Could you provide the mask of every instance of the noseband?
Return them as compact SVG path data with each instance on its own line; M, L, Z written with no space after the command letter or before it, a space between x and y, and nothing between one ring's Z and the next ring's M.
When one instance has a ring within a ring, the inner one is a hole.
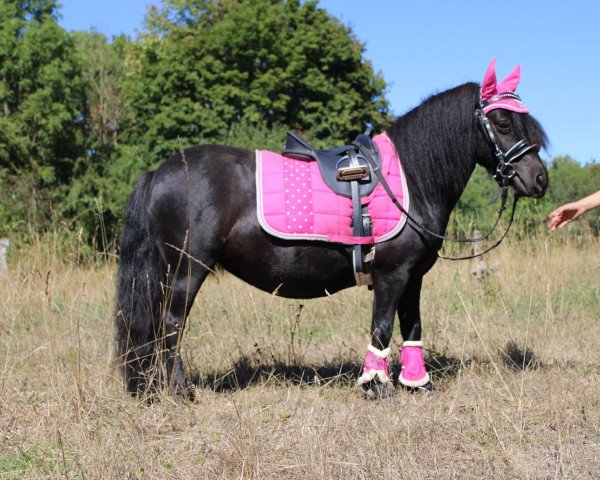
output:
M539 148L537 144L529 144L525 139L521 139L505 152L501 150L497 143L488 118L483 109L490 104L499 100L509 98L521 101L520 97L514 93L506 92L507 93L498 94L488 100L481 100L476 104L475 113L486 141L497 161L497 166L493 175L500 188L504 189L510 186L511 181L517 174L514 164L523 157L529 153Z

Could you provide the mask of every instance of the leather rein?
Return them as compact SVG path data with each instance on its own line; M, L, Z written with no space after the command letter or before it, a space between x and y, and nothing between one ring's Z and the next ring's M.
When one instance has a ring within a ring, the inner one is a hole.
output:
M370 152L357 142L352 143L364 156L381 183L386 192L396 207L403 213L413 226L425 233L442 240L460 243L476 243L487 239L495 229L506 206L509 188L512 180L517 174L514 164L528 153L538 148L537 144L529 144L525 139L521 139L504 153L498 145L488 119L483 109L490 102L478 101L475 107L475 114L486 141L498 163L492 178L498 183L498 188L490 203L494 202L499 195L501 196L501 204L497 212L497 218L491 229L483 236L476 238L457 238L441 235L428 229L409 214L407 210L402 206L391 190L382 172ZM450 257L438 254L439 258L450 260L464 260L476 258L496 248L506 236L513 222L518 197L515 195L513 201L509 223L504 233L494 244L483 251L473 255L458 257ZM503 93L501 98L511 98L521 100L515 93Z

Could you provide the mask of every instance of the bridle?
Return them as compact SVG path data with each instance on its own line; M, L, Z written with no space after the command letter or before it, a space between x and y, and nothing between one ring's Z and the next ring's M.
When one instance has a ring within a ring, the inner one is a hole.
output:
M529 144L525 139L521 139L505 152L498 146L488 118L483 109L490 104L499 100L508 98L520 101L520 96L508 92L495 95L489 99L478 101L475 106L475 114L486 141L497 163L493 176L499 187L490 203L492 203L501 195L501 204L497 212L497 218L491 229L483 236L476 238L456 238L438 234L426 228L417 220L410 215L397 199L391 190L384 176L369 152L364 149L359 143L355 145L363 154L385 190L395 205L406 217L411 224L419 230L441 240L463 243L476 243L487 239L495 229L506 206L508 195L508 190L511 185L511 180L518 174L515 168L515 163L531 151L538 150L538 144ZM439 258L450 260L465 260L478 257L496 248L506 236L513 222L518 197L515 193L513 201L509 223L504 233L494 244L483 251L472 255L460 257L450 257L438 254Z
M475 114L488 145L497 161L497 165L493 176L500 188L505 188L509 186L511 181L517 174L513 164L530 152L539 149L538 144L529 144L524 138L516 143L507 151L503 152L498 145L488 119L484 111L487 106L502 99L513 99L521 102L520 97L514 93L507 92L505 93L497 94L489 99L478 101L475 107Z

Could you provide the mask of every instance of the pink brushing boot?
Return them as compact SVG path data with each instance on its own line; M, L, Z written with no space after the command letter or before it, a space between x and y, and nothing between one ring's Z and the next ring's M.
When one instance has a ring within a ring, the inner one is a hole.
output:
M430 378L425 368L423 349L423 345L422 341L405 341L402 346L401 357L402 370L399 376L399 382L403 385L409 387L421 387L429 383Z
M355 385L360 386L371 381L377 377L382 384L391 384L389 376L389 367L387 358L391 352L389 347L383 350L379 350L369 344L367 355L366 353L362 374Z

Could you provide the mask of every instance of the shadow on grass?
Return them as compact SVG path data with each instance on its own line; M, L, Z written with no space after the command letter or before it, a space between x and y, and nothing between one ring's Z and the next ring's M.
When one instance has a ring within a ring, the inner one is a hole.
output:
M514 341L509 341L504 348L499 351L499 354L502 359L504 364L506 367L516 371L525 370L539 369L544 367L544 365L537 357L530 347L520 345Z
M347 361L336 361L321 365L307 365L278 361L266 363L257 362L249 356L241 356L229 370L214 373L201 377L196 371L192 375L192 381L197 387L209 389L218 392L230 392L271 381L294 385L311 386L331 385L341 387L353 387L362 370L362 363ZM426 365L434 384L439 381L454 378L465 364L460 359L430 350L426 356ZM391 368L392 377L396 383L401 367L399 363L392 363Z

